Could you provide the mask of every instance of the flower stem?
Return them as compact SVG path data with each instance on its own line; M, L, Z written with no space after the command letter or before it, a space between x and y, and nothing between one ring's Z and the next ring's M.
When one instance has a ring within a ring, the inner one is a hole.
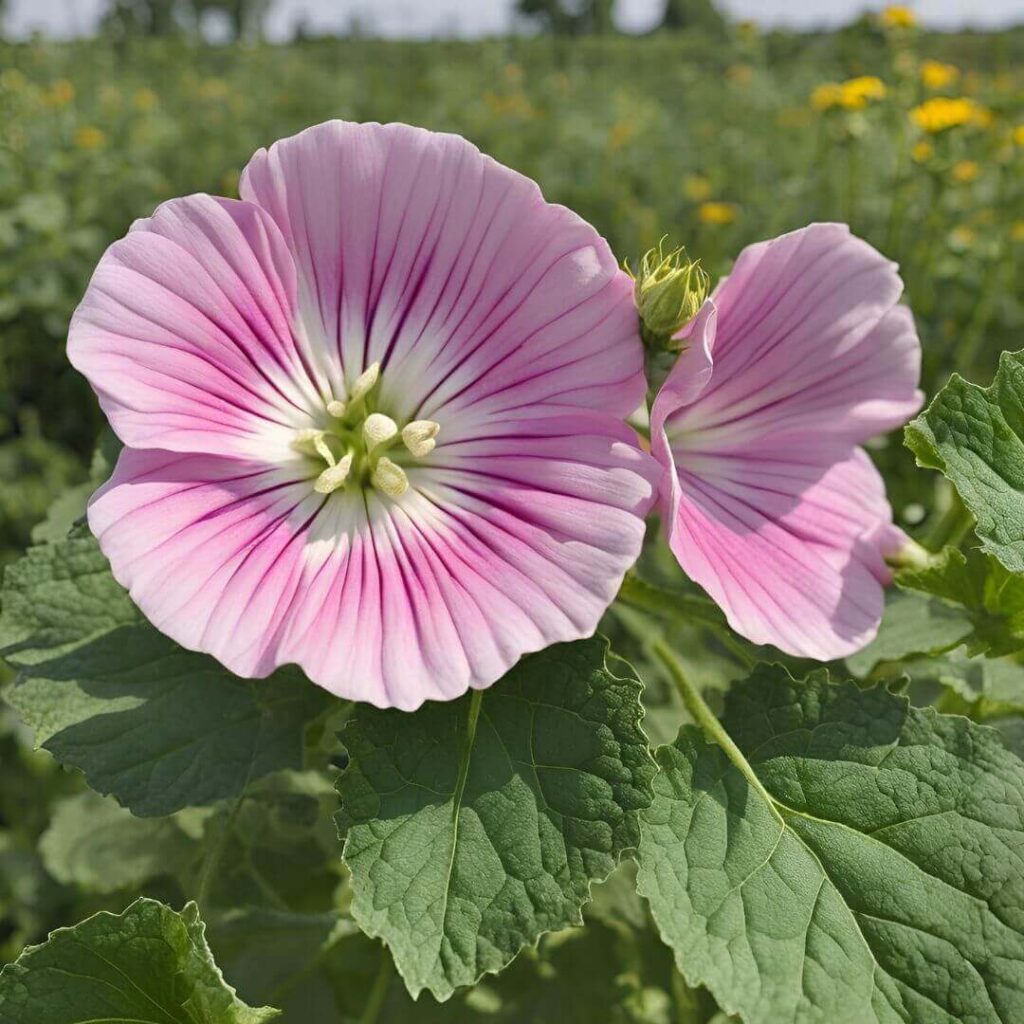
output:
M973 517L963 504L955 490L951 490L950 503L923 539L924 546L932 551L938 552L948 545L958 546L974 524Z
M236 819L246 795L244 788L233 804L223 827L218 835L214 845L204 861L197 891L196 902L204 912L207 908L207 900L221 860Z
M385 1000L391 982L392 960L387 947L382 942L381 951L380 966L358 1024L376 1024L381 1009Z
M706 736L722 749L726 756L740 772L754 790L766 803L779 822L783 820L776 807L775 803L734 741L711 710L699 692L689 681L676 654L664 641L659 639L653 645L654 652L666 667L676 686L685 707Z

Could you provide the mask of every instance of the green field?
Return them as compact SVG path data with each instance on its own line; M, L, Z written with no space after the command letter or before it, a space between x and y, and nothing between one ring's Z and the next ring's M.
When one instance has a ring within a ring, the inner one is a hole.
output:
M925 347L927 384L934 385L954 366L970 378L986 380L1000 350L1018 346L1024 311L1019 287L1024 241L1024 138L1013 133L1024 120L1024 33L936 37L861 26L830 36L766 36L740 26L727 41L686 34L633 39L402 43L331 39L287 47L199 48L183 43L6 45L0 48L0 247L0 557L9 558L27 543L31 528L60 489L80 480L101 421L87 386L64 361L67 322L104 247L162 200L196 191L233 195L239 172L254 149L323 119L396 120L462 133L492 155L538 180L547 196L577 210L607 236L619 257L633 259L665 234L701 258L714 276L724 272L742 245L819 219L842 219L901 265ZM929 135L909 117L915 105L935 95L972 98L986 113L979 121ZM863 75L878 76L884 92L820 111L811 101L817 86ZM955 61L958 73L936 90L921 80L923 60Z
M900 264L925 351L924 387L930 395L955 371L987 385L1001 351L1022 348L1024 312L1024 29L998 34L937 35L864 23L838 33L818 36L770 35L739 25L724 39L692 34L569 40L554 38L408 43L350 39L217 48L176 41L0 44L0 564L11 561L29 544L54 499L74 488L88 490L89 460L104 422L92 393L65 360L67 323L104 248L164 199L199 191L235 196L239 174L253 150L324 119L400 121L463 134L492 156L536 179L548 198L571 206L606 235L618 257L632 261L666 234L720 277L744 244L819 220L842 220ZM84 789L77 778L31 750L25 730L5 710L0 713L0 919L0 962L55 927L125 900L103 887L61 883L45 871L34 848L60 796ZM897 519L910 530L929 525L936 475L914 472L911 456L894 437L871 448L886 476ZM265 882L287 911L296 869L267 857ZM378 961L361 945L352 954L370 987ZM329 892L336 879L324 870L303 891L303 900ZM575 978L590 970L570 948L558 969ZM653 969L668 971L663 947L646 951ZM524 975L535 968L525 955L513 969ZM598 929L616 929L613 908Z

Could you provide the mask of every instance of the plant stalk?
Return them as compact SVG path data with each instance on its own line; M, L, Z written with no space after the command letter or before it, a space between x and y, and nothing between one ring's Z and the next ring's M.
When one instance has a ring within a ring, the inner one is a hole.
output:
M752 787L765 801L779 822L783 820L776 807L775 803L734 741L711 710L699 692L689 681L676 654L664 641L659 639L653 646L654 652L666 667L676 686L685 707L706 736L719 746Z

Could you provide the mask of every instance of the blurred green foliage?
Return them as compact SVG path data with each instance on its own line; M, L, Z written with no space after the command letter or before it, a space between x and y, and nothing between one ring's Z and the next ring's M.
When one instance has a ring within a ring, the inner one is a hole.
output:
M464 134L491 155L537 179L549 198L575 208L608 237L618 256L633 260L666 233L718 277L744 244L817 220L841 219L901 264L925 348L925 387L933 391L954 367L972 380L990 380L1000 350L1021 348L1024 309L1024 29L995 35L936 36L865 20L840 33L819 36L765 35L746 25L715 35L693 31L635 39L616 36L415 43L325 39L287 46L204 47L181 38L0 45L0 564L21 552L54 499L89 486L88 461L103 421L91 391L66 362L64 345L69 319L104 248L164 199L198 190L235 196L239 172L255 149L326 118L405 121ZM84 884L87 847L73 864L44 836L54 805L72 809L82 782L30 750L28 738L9 712L0 709L0 759L6 774L0 797L0 962L53 927L124 900ZM261 892L279 916L307 909L286 887L296 859L285 814L269 828L263 818L290 802L262 798L232 818L230 862L241 866L223 884ZM873 447L904 525L929 515L933 476L912 471L912 457L896 443ZM692 669L703 686L740 673L744 654L694 642L703 661ZM191 856L146 889L171 900L195 890ZM189 839L200 847L229 832L220 819L186 823ZM629 655L630 622L611 622ZM314 808L324 794L302 792L291 802ZM365 942L366 973L375 974L378 954ZM913 113L928 98L941 100L927 115ZM322 850L309 848L309 864L322 863ZM338 880L312 872L324 890ZM335 985L326 959L323 986ZM648 725L659 729L656 701ZM971 103L943 107L941 97Z
M538 180L548 197L573 207L605 233L619 256L633 258L666 232L719 275L743 244L820 219L841 219L901 263L926 348L926 383L933 387L953 365L975 379L986 380L1001 349L1018 346L1024 309L1020 289L1024 231L1024 30L994 35L932 36L864 21L836 35L763 35L751 26L735 27L727 39L690 32L647 37L555 38L418 43L322 39L289 46L204 47L183 39L0 44L0 506L0 561L16 554L56 493L79 481L101 421L94 399L64 358L67 323L102 249L163 199L195 191L235 195L238 174L253 150L325 118L400 120L462 133L492 155ZM985 119L929 134L909 114L930 95L969 96ZM928 59L956 63L942 89L921 68ZM868 86L829 86L858 76Z

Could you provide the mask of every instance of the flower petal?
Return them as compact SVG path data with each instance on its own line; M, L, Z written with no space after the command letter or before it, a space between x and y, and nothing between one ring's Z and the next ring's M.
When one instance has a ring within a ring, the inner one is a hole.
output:
M250 204L198 195L163 204L150 219L136 222L129 234L106 250L70 326L68 348L70 361L90 380L116 433L131 446L249 456L283 445L294 429L311 424L327 379L295 320L296 296L295 269L278 230L264 213Z
M118 578L153 624L186 647L210 652L238 675L259 677L288 662L298 663L315 682L345 697L412 710L426 699L450 699L500 678L524 653L591 634L640 549L657 467L626 428L600 415L574 410L572 414L528 419L516 433L479 440L475 451L450 449L443 465L410 468L411 489L397 501L355 491L318 496L301 477L301 463L278 469L230 458L125 449L112 479L90 504L89 521Z
M324 345L336 353L348 383L374 360L383 364L381 394L396 418L454 420L455 412L479 405L493 411L551 399L624 417L639 405L643 394L642 353L628 279L595 229L565 208L546 203L534 182L486 157L463 138L401 125L354 124L336 121L314 127L256 154L242 175L241 195L269 211L296 258L305 320L319 322Z
M891 515L880 476L862 449L824 468L813 453L807 462L799 462L799 453L767 450L745 454L709 457L693 469L680 469L675 513L666 523L670 545L685 572L703 587L724 610L732 627L756 643L770 643L790 654L826 660L842 657L860 648L874 637L883 611L883 583L889 579L882 552L892 544Z
M719 284L711 298L719 314L710 350L715 366L706 386L685 404L669 393L660 412L670 434L689 434L702 450L725 450L751 439L797 435L808 430L852 445L904 423L919 407L920 346L909 310L896 305L903 287L894 265L840 224L817 224L743 250L731 275Z

